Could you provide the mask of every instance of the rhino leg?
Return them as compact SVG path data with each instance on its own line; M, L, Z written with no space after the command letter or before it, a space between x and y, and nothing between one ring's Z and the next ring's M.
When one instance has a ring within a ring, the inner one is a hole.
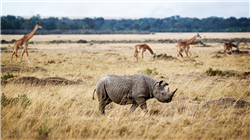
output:
M146 113L148 112L147 105L145 101L143 104L140 104L140 108Z
M112 101L109 97L107 100L103 100L99 102L99 110L101 114L105 114L105 106L106 106L112 102Z
M136 99L136 102L145 113L149 112L148 111L146 101L146 99L142 97L140 97Z
M134 111L139 105L135 102L134 102L130 109L131 112L135 112Z

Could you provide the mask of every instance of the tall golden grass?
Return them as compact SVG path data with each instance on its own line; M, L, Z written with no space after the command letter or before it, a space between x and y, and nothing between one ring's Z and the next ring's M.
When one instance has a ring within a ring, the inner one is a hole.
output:
M75 81L79 80L83 82L76 85L56 85L37 86L9 83L1 86L1 93L8 98L14 98L24 93L31 102L30 105L24 106L19 102L15 104L5 106L1 105L1 139L46 139L44 138L52 139L250 139L250 111L249 107L237 108L233 106L227 107L214 106L208 107L202 107L206 102L212 100L229 97L237 100L241 99L246 101L250 101L250 80L242 77L223 77L217 76L211 77L204 74L210 68L224 70L233 70L241 72L246 72L250 71L250 59L249 55L227 55L219 54L218 51L223 51L222 44L217 43L213 43L207 48L191 46L192 56L184 61L180 58L162 60L158 59L154 60L149 52L145 52L143 61L139 53L139 62L135 61L133 57L133 48L135 44L65 44L51 45L45 44L33 45L29 45L31 64L28 64L25 55L22 62L9 64L11 52L1 52L1 68L14 67L42 67L48 71L22 72L15 71L10 72L18 78L25 76L33 76L39 78L56 77L60 77ZM148 73L153 79L167 81L171 90L178 88L172 102L165 104L153 99L147 101L149 111L146 115L140 108L136 109L134 113L129 113L130 106L123 106L112 103L106 107L106 115L101 115L98 110L98 101L96 95L94 100L92 100L92 94L98 80L108 74L127 75L131 75L139 73L144 73L148 69L154 69L153 73ZM148 44L157 54L164 53L176 57L176 44ZM239 48L249 49L249 46L241 44ZM5 47L11 50L11 45L4 44L0 47ZM8 74L2 71L1 76ZM19 59L21 54L19 49ZM213 56L220 56L219 58Z

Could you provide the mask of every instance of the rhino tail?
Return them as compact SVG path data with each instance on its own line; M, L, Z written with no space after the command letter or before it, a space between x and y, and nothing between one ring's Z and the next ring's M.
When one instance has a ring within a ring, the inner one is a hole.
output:
M94 101L94 94L96 90L96 88L93 92L93 98L92 98Z

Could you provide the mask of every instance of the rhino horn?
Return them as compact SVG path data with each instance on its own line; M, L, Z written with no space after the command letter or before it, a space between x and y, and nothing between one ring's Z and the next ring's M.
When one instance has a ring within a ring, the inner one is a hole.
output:
M177 90L177 87L176 90L171 93L172 95L173 96ZM168 90L169 90L169 89L168 88Z

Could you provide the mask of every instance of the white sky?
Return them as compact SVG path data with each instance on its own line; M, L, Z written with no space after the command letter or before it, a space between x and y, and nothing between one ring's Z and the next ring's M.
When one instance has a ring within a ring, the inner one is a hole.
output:
M194 0L171 1L169 0L154 1L150 0L129 0L131 1L125 0L108 1L102 0L97 1L71 0L29 0L1 0L1 16L11 15L18 16L31 16L39 14L42 17L50 17L48 16L57 17L93 17L116 18L147 18L151 17L158 18L163 18L178 15L182 17L190 17L205 18L213 16L222 17L227 18L232 16L237 18L244 17L249 18L250 10L250 1L248 0Z

